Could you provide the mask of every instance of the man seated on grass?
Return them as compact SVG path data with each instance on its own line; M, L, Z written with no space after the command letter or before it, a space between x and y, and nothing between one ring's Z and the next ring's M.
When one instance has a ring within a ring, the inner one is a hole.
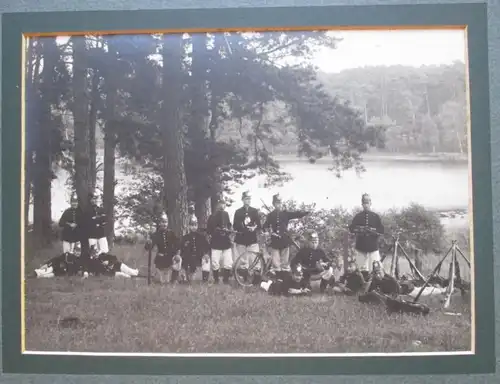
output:
M328 272L329 266L327 257L324 251L319 248L319 238L317 232L311 231L306 234L306 245L300 249L290 264L292 269L299 264L303 267L303 287L311 290L310 280L313 274L322 274L320 286L322 291L325 290L333 274Z
M118 259L115 255L100 253L100 255L94 246L90 246L90 258L84 267L84 277L88 277L89 275L96 276L102 276L122 277L129 278L139 276L139 270L131 268L124 263L118 260Z
M401 290L399 284L395 278L388 274L384 272L380 262L376 261L373 264L373 271L371 275L371 279L364 293L359 296L359 300L363 302L377 302L386 295L388 296L397 297L400 293Z
M48 278L64 276L74 276L83 270L80 257L76 253L76 248L74 248L72 252L66 252L49 260L38 268L34 270L33 276L39 278Z
M296 264L292 269L291 273L287 274L274 275L279 276L265 282L261 282L260 286L271 295L279 296L292 297L309 295L311 291L303 286L303 272L301 264Z
M145 249L149 251L157 247L157 253L154 262L157 272L160 277L160 282L164 283L164 274L174 263L174 256L180 256L180 246L179 241L174 232L168 229L168 216L164 213L158 221L156 232L152 234L151 239L148 239L145 245ZM171 282L173 283L177 281L179 275L178 271L172 271Z
M181 238L181 250L182 264L185 269L187 281L190 282L198 266L202 266L202 259L209 259L210 246L205 236L198 232L198 222L196 217L191 216L189 224L189 232ZM202 280L207 283L209 276L209 270L202 268Z
M362 291L365 288L366 284L365 278L359 269L355 261L351 260L348 264L346 273L340 277L338 283L333 285L333 292L338 293L342 293L348 295L355 295Z

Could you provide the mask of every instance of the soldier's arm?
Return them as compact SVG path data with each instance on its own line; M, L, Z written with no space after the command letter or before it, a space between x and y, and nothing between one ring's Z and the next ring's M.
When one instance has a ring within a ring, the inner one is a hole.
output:
M262 225L260 217L259 212L258 210L255 210L253 216L253 221L255 222L256 226L256 230L260 230L262 229Z
M287 215L288 219L292 220L293 219L299 219L304 217L311 213L309 212L311 211L287 211Z
M238 211L236 211L234 215L233 222L233 227L235 231L242 231L243 229L243 224L241 219L240 218L240 214L239 216Z
M359 224L360 226L359 219L360 217L358 213L353 219L350 225L349 226L349 231L352 233L356 233L358 229Z
M232 230L233 229L233 225L232 224L228 213L226 211L226 217L227 221L226 226L228 230Z
M377 217L377 228L376 228L378 233L380 234L384 234L384 227L380 216L378 214Z
M59 227L63 228L66 224L68 220L67 219L67 210L65 210L61 216L58 224L59 226Z

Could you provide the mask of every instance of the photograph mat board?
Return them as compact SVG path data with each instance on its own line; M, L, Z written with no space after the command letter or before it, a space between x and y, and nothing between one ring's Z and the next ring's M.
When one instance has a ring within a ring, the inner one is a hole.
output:
M205 354L151 354L133 354L135 355L154 356L152 355L163 356L202 356ZM108 356L112 355L121 356L130 355L128 354L95 353L96 356ZM293 353L291 354L271 354L274 356L298 356L309 355L307 354L297 354ZM345 356L357 356L361 355L372 356L380 356L380 354L341 354ZM264 356L268 354L231 354L235 356ZM467 354L471 352L446 352L442 354L448 354L452 355L457 354ZM23 336L22 344L24 353L29 354L38 353L33 351L26 351L24 347L24 338ZM21 204L21 219L24 218L24 204ZM474 270L472 268L471 273L471 279L472 289L474 292L474 283L472 275ZM24 263L21 263L22 275L23 281L25 276L24 269ZM21 300L22 304L21 305L23 314L25 305L24 300ZM472 167L470 155L468 159L469 169ZM209 354L215 356L227 356L228 354L217 354ZM330 356L330 354L313 354L316 356ZM54 352L55 355L66 354L65 352ZM400 354L382 354L385 356L394 356ZM81 353L82 357L93 353ZM434 353L426 353L429 355L438 355L441 353ZM25 287L23 283L22 288L23 298L24 296L24 291ZM472 254L472 250L470 255L471 261L474 265ZM474 308L474 299L471 297L472 303L472 308ZM40 352L40 354L51 354L51 352ZM466 80L467 92L467 98L468 96L468 83ZM472 213L472 209L469 209L469 218ZM470 240L472 244L473 238L471 235ZM469 134L468 136L469 143L471 138ZM473 221L469 220L471 227ZM424 354L415 353L416 356ZM21 197L21 200L24 196L24 192ZM474 348L474 341L471 346ZM24 180L22 180L22 185L24 185ZM24 321L24 316L22 316L22 321ZM472 206L472 200L469 205ZM25 51L23 48L23 56ZM24 57L22 61L26 61ZM24 120L24 112L22 117ZM469 133L470 131L470 123L469 126ZM468 149L470 151L470 144ZM22 160L24 163L24 156ZM466 64L466 70L468 69ZM23 82L25 80L23 76ZM24 91L24 85L23 87L23 93ZM471 188L470 184L468 188ZM23 179L24 175L21 176ZM74 354L69 352L67 353ZM472 175L470 175L471 179ZM472 313L474 313L473 309ZM24 128L24 121L23 126Z

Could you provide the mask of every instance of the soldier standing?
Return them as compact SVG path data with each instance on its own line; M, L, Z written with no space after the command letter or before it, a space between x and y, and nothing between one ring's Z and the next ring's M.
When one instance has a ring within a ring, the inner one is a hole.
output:
M273 196L273 205L275 209L270 213L269 213L263 226L264 230L268 230L271 231L270 251L272 260L272 269L276 272L283 272L283 274L287 274L290 272L289 255L290 238L288 232L289 221L293 219L298 219L310 214L306 211L294 211L296 212L282 210L282 202L280 196L277 194Z
M102 206L102 198L99 192L90 193L90 204L87 216L87 234L89 247L94 247L97 251L97 255L109 253L108 243L106 234L107 216Z
M59 221L59 226L62 230L61 236L64 254L69 253L75 253L75 246L80 242L83 220L83 213L78 204L77 196L73 194L71 197L70 202L71 206L64 211Z
M210 269L203 268L207 263L207 259L209 262L210 245L204 235L198 232L198 223L195 217L191 217L189 224L189 233L183 236L181 240L181 250L182 264L185 269L188 282L190 282L198 266L202 265L202 279L205 283L208 281ZM205 263L201 264L204 259Z
M241 270L235 272L241 274L246 282L248 278L248 270L249 264L253 262L257 253L260 251L257 239L257 233L261 228L261 224L258 210L250 206L251 202L251 194L247 191L242 193L243 206L235 211L233 223L233 228L237 232L235 236L235 252L233 262L235 262L238 257L242 256Z
M161 282L164 282L163 275L174 263L174 258L180 258L180 246L179 241L175 233L168 228L168 215L162 214L157 223L157 230L153 233L152 238L147 240L145 247L146 250L152 250L155 246L157 249L157 253L154 262L155 267L160 277ZM176 283L179 276L179 271L172 269L171 282Z
M207 232L210 237L211 257L211 263L214 281L217 285L219 281L219 274L222 266L222 276L224 284L228 284L232 268L232 250L231 237L232 227L228 213L224 209L225 204L221 196L218 200L216 211L210 216L207 222Z
M371 210L371 197L367 194L362 194L362 203L363 211L355 215L349 227L349 232L356 234L355 250L358 256L361 256L364 260L363 270L370 271L375 261L380 262L381 259L378 245L379 236L384 234L384 228L380 216L372 211Z

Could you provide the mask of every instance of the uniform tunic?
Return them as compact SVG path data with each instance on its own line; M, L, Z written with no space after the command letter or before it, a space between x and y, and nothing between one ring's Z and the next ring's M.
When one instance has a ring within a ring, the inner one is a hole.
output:
M351 291L355 293L361 290L365 284L365 280L362 273L359 271L355 271L353 272L349 272L342 276L339 281L341 284L345 284L345 287Z
M186 266L188 268L192 270L201 265L202 257L210 252L210 246L205 236L198 232L190 232L182 237L181 242L181 255Z
M173 231L166 229L159 229L152 235L152 247L156 246L158 251L155 260L155 266L159 269L164 269L169 268L172 264L172 259L179 250L180 247L178 238Z
M378 291L386 295L399 294L400 292L400 288L399 284L396 279L386 273L381 279L374 277L367 292Z
M257 230L261 229L261 224L258 210L252 207L241 207L235 211L233 224L234 230L238 232L235 237L235 243L246 246L252 245L257 243ZM253 227L256 226L256 231L249 231L247 227Z
M369 211L362 211L355 216L352 221L351 225L349 227L350 232L353 233L356 231L356 228L365 226L373 228L380 234L384 234L384 228L382 224L380 216L373 212ZM378 243L379 235L372 233L356 233L356 241L355 248L360 252L364 253L368 253L378 251L379 247Z
M293 267L300 263L304 267L308 269L319 269L318 263L328 261L325 252L321 249L315 249L308 247L304 247L299 250L292 262L291 265Z
M270 229L274 233L278 235L271 235L271 240L270 247L274 249L281 250L286 248L290 246L291 242L288 233L287 234L288 229L289 221L293 219L297 219L305 216L310 212L304 211L297 211L293 212L287 211L280 211L274 210L268 215L264 224L264 229Z
M94 206L90 206L87 215L87 232L88 238L93 239L100 239L106 237L106 229L107 219L105 211L102 207Z
M269 288L269 295L281 295L289 297L290 296L297 295L289 291L292 290L300 290L302 287L302 282L294 280L291 275L286 275L285 279L273 281Z
M217 211L209 217L207 224L207 231L211 238L210 243L210 247L215 250L226 250L231 248L231 243L230 234L226 232L221 230L222 229L231 230L232 228L228 213L225 211Z
M63 241L71 243L75 243L80 241L81 231L84 229L82 228L83 222L83 213L80 208L69 208L64 211L60 219L59 223L59 227L62 228L62 232L61 237ZM77 227L71 228L68 223L77 224Z

